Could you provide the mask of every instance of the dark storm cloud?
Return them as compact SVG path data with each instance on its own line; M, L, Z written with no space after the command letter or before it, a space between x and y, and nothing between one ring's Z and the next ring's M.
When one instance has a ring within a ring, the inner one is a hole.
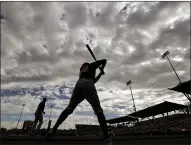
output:
M57 32L58 28L61 28L60 23L66 24L69 28L70 31L84 26L88 20L87 5L84 3L59 3L61 7L61 11L53 19L51 14L50 16L52 20L56 20L64 15L64 17L62 21L56 24L55 22L51 21L52 28L46 24L43 29L43 25L47 22L49 12L46 11L51 5L37 2L38 3L27 3L29 4L18 3L14 6L9 3L6 5L3 11L4 15L8 16L10 20L7 22L8 26L12 28L10 32L10 35L13 30L21 30L20 23L22 23L21 25L29 24L27 20L32 21L29 26L35 28L33 31L27 26L22 33L26 35L28 31L30 37L34 37L37 30L43 34L40 40L32 44L28 43L33 39L23 38L27 41L20 41L23 42L26 49L17 51L16 59L18 64L39 63L46 62L50 64L55 64L60 61L67 62L67 58L80 59L83 61L92 59L89 53L85 47L85 41L77 40L78 38L74 38L75 33L67 35L66 31L58 34L63 34L65 38L61 42L61 39L56 40L58 37ZM188 34L189 27L188 26L189 21L183 20L175 25L172 31L169 27L165 27L159 31L159 36L149 45L142 42L146 39L148 39L146 35L142 33L139 29L133 28L138 24L148 25L152 22L158 22L158 17L154 17L166 9L171 10L183 3L173 3L172 5L169 3L159 2L149 6L145 3L142 4L150 11L146 13L139 12L144 10L140 9L127 15L127 25L118 27L116 24L120 24L121 23L113 21L117 18L117 12L116 3L104 3L105 8L97 11L100 14L91 22L98 24L104 28L113 26L114 34L111 49L107 49L103 52L103 46L99 45L92 47L94 52L97 57L101 58L105 56L109 59L111 59L111 68L115 68L112 60L121 64L117 66L126 66L130 70L132 65L137 65L145 61L149 61L149 59L159 57L156 50L150 50L147 48L160 47L159 45L166 42L165 40L170 39L174 40L173 37L182 38L178 41L174 41L180 45L188 44L185 34ZM19 17L16 19L8 15L14 15L13 10L8 13L7 9L13 8L17 11L21 6L26 6L26 10L22 10L21 13L29 9L33 15L28 15L28 19ZM93 32L89 32L86 36L82 36L85 40L87 36L89 40L98 39L98 35ZM120 81L120 79L124 76L117 72L112 75L112 80ZM64 70L56 67L56 72L52 72L53 75L61 75ZM66 73L75 74L70 72L69 70L73 71L77 68L70 67L67 71L63 72L63 76L67 76ZM123 57L115 52L116 47L120 48L119 50L123 52ZM55 11L57 7L56 3L52 3L53 11ZM2 53L6 55L6 49L1 49ZM136 19L140 20L143 19L148 21L137 22ZM147 76L149 76L149 72L153 68L148 68ZM179 33L180 27L184 27L184 30ZM130 52L131 47L133 47L134 51ZM108 63L108 71L111 71ZM18 21L18 19L22 19L22 21ZM165 38L161 37L164 35L166 36ZM15 38L15 42L19 38ZM46 48L42 46L46 44ZM65 61L62 61L64 57ZM81 66L79 64L75 66ZM16 32L15 34L20 34ZM51 32L53 32L51 37Z
M165 9L169 9L173 8L174 10L179 4L180 6L182 2L158 2L157 4L155 1L153 5L147 5L147 1L145 4L147 7L148 12L147 12L143 9L142 5L140 5L137 11L133 13L132 13L128 16L127 20L126 20L128 24L134 27L148 27L160 19L161 19L160 13Z
M137 49L128 56L122 60L122 64L125 65L136 65L137 63L141 64L139 63L143 61L147 58L147 51L144 45L138 42L134 44L134 47Z
M39 53L39 52L36 48L32 48L28 51L25 51L25 50L20 53L16 56L18 61L20 64L25 63L33 63L44 62L53 63L58 61L59 59L57 55L45 53Z
M187 20L179 20L175 22L171 26L167 26L167 27L161 29L159 36L157 38L150 46L151 49L157 49L157 48L165 50L168 47L180 47L186 48L190 47L190 19L185 19ZM172 50L173 52L174 48ZM178 53L180 53L179 51Z
M67 13L65 17L67 18L65 19L68 23L68 26L72 29L73 29L77 28L86 24L87 18L87 13L86 15L87 11L86 6L81 2L73 2L71 3L67 3L65 4L63 9L65 9L63 10L67 12L65 13Z

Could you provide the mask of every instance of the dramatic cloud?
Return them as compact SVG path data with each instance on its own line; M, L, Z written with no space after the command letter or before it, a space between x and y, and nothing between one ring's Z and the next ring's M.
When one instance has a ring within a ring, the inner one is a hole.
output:
M68 104L74 85L78 78L79 69L82 63L86 61L94 61L85 46L88 42L98 59L106 58L108 62L105 69L105 74L96 85L100 98L101 104L108 119L124 115L133 112L131 93L125 83L129 80L132 80L132 85L133 93L137 110L162 102L165 100L183 104L187 102L186 97L182 94L167 90L179 83L167 59L162 59L161 56L167 50L170 52L169 57L182 81L190 80L190 2L69 2L2 2L1 5L1 111L1 117L2 125L8 127L15 125L23 104L26 104L23 115L22 120L30 120L34 118L33 114L42 97L47 96L48 100L46 107L46 111L45 120L48 120L51 104L54 105L52 114L53 124L61 112ZM66 121L63 127L68 128L73 128L76 123L87 123L87 119L93 124L98 122L91 107L86 100L79 105L71 116Z

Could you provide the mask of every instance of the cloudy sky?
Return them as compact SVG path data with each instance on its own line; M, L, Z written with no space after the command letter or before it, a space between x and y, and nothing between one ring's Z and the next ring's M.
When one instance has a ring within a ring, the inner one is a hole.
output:
M93 59L87 50L85 46L88 43L98 59L106 58L108 62L105 69L105 74L96 85L102 106L107 119L125 115L133 112L132 101L129 88L125 84L128 80L132 80L132 86L135 103L137 110L139 110L164 101L169 101L182 104L187 102L186 97L180 93L170 91L166 88L176 86L179 82L166 59L162 60L161 55L167 50L170 52L169 57L182 81L186 81L190 79L190 6L189 2L2 2L1 5L1 125L8 128L15 127L23 104L26 104L21 121L35 119L33 114L43 95L48 98L45 110L44 123L43 127L46 126L50 111L50 105L54 105L52 117L53 124L63 109L67 106L74 86L78 78L79 68L83 62L88 61L92 62ZM78 106L74 112L60 128L74 128L75 123L87 123L96 124L98 123L90 105L85 101Z

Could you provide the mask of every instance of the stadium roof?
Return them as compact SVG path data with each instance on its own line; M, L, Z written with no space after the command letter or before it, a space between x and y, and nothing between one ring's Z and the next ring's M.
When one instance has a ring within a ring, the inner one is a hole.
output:
M128 115L140 118L144 118L157 115L159 114L163 114L164 113L173 111L185 108L187 107L186 105L178 104L166 101L163 101L165 102L152 106L147 108L130 114Z
M108 120L107 119L107 123L111 124L124 122L129 121L134 121L138 119L136 117L128 116L124 116L122 117L116 118Z
M191 94L191 88L190 90L191 86L190 83L191 85L191 80L184 82L179 84L176 86L172 88L169 88L167 89L171 90L184 93L189 94Z
M98 125L86 124L74 124L78 127L87 126L87 127L92 126L100 126Z

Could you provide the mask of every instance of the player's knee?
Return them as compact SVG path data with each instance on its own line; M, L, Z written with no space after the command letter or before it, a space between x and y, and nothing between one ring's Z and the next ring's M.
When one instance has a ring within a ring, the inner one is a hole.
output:
M95 115L98 116L103 115L103 110L101 109L97 109L99 110L95 110Z

